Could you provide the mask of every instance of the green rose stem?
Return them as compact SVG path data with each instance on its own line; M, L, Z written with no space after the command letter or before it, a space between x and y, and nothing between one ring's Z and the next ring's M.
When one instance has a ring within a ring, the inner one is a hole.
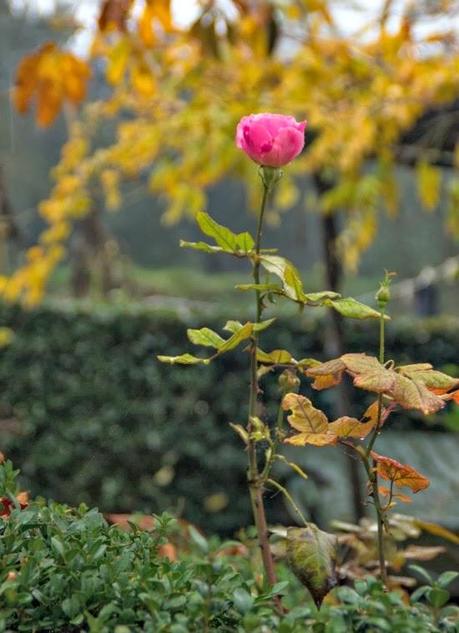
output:
M269 537L263 498L266 478L260 475L258 465L256 443L252 436L254 430L253 419L257 417L257 401L259 389L258 380L258 365L257 360L258 334L255 330L251 336L250 357L250 394L247 430L249 436L247 449L248 453L248 483L252 508L261 554L266 576L266 581L269 586L273 586L276 582L276 574L269 542ZM255 255L253 259L253 279L255 284L260 284L260 254L263 220L269 195L274 185L281 176L280 170L267 167L260 167L260 174L263 185L263 193L257 228L255 247ZM262 292L255 290L256 302L256 316L255 323L260 323L263 310ZM275 598L277 606L281 608L280 598Z

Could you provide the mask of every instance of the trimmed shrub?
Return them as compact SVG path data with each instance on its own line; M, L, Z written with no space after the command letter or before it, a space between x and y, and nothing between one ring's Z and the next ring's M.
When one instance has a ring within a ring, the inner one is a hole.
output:
M150 533L136 529L126 532L115 526L109 526L101 514L84 506L74 509L64 505L37 500L21 510L16 501L15 473L8 462L0 467L0 492L3 509L7 498L9 514L2 513L0 520L0 631L72 633L87 631L91 633L133 633L142 631L150 633L275 633L346 633L350 631L405 633L454 633L459 616L457 607L446 606L450 594L445 588L454 574L443 574L437 587L421 587L408 605L397 592L386 592L380 582L371 577L357 582L354 587L341 587L333 592L333 599L318 612L305 591L285 568L280 568L281 581L269 592L263 592L255 583L248 556L225 554L225 546L215 538L208 541L193 528L189 528L191 537L184 553L175 561L161 555L161 545L174 534L174 520L168 516L156 517L155 529ZM289 612L281 616L274 610L271 598L274 593L282 593ZM419 602L427 597L427 603Z

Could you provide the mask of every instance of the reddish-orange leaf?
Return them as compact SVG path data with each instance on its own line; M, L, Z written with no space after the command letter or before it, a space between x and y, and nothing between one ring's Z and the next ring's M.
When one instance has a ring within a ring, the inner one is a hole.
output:
M4 496L5 497L0 497L0 517L9 517L11 513L15 506L12 500L8 497ZM28 492L20 492L16 497L16 499L19 504L20 509L25 509L28 505Z
M407 495L400 493L393 493L392 496L393 499L397 499L402 502L407 503L412 503L412 498ZM385 486L379 486L378 490L381 495L389 497L390 495L390 488L389 488Z
M133 4L133 0L105 0L102 6L98 21L99 30L102 32L106 32L111 30L115 30L123 32L126 28L127 19L131 8Z
M159 555L163 557L168 559L173 562L177 560L177 550L174 544L167 542L159 547L158 551Z
M319 390L325 389L336 385L340 383L346 367L341 359L335 359L322 363L309 369L305 372L307 376L315 378L312 384L312 388Z
M393 482L394 486L401 487L405 486L410 488L415 493L427 488L430 484L429 480L417 471L411 466L402 464L391 458L384 456L372 451L371 455L376 465L378 474L381 478Z
M312 385L313 389L320 390L327 389L331 387L335 386L341 382L341 376L339 375L327 374L329 375L320 375L316 376Z
M156 521L154 517L147 515L139 515L123 513L112 513L106 515L106 518L109 523L114 524L124 530L129 531L131 528L130 523L137 525L140 529L150 531L154 529L156 525Z
M442 399L446 401L452 400L458 404L459 404L459 390L458 390L448 393L442 395Z

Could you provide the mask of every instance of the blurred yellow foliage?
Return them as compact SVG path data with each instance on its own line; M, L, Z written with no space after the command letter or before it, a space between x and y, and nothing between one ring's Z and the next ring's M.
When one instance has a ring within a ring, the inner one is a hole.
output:
M50 125L55 119L65 103L78 104L85 98L87 82L90 75L89 65L68 52L62 51L53 43L46 43L38 51L27 56L22 60L18 68L15 88L13 94L14 103L19 112L23 113L27 112L32 102L36 101L36 116L38 125L43 126Z
M376 235L381 201L391 215L398 209L398 188L394 173L400 137L430 108L451 102L459 93L459 57L455 33L446 29L437 33L416 28L434 9L412 11L412 3L383 3L386 10L355 33L343 34L328 0L295 0L275 4L264 0L234 0L232 13L227 15L216 0L201 3L201 13L191 26L179 28L172 22L170 0L146 0L138 13L131 13L135 3L128 0L106 0L102 2L98 30L90 54L104 59L106 78L113 90L105 100L85 104L78 119L69 126L69 137L54 175L57 180L48 200L43 202L39 211L50 225L39 244L41 266L32 257L3 288L3 293L35 300L42 294L46 276L60 256L73 219L83 216L91 207L91 186L101 183L108 209L121 207L120 182L149 172L149 190L166 198L168 205L163 219L169 224L206 206L206 189L226 176L236 176L246 181L250 203L256 183L256 169L233 144L237 121L249 112L276 111L307 119L313 135L305 153L289 167L289 176L277 193L276 203L281 210L292 206L299 196L293 177L324 172L335 186L322 199L322 212L345 211L348 218L338 244L347 265L353 269ZM90 66L48 43L36 54L24 59L19 68L15 101L20 110L25 111L34 95L37 99L37 122L49 125L65 101L76 103L82 100ZM439 172L423 159L418 161L419 196L429 210L437 205L440 186ZM108 120L115 129L113 144L96 148L96 132ZM457 187L453 188L449 228L457 227ZM70 71L56 73L65 63ZM450 3L440 9L449 12Z

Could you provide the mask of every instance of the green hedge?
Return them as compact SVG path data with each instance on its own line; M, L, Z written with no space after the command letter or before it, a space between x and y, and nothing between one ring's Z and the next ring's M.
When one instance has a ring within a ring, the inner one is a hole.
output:
M11 462L0 465L0 497L3 510L5 499L10 500L8 516L0 516L0 631L32 633L227 633L346 633L350 631L373 633L456 633L459 619L459 609L449 604L450 594L447 587L457 574L446 571L434 583L420 570L425 586L418 588L407 604L397 591L387 592L380 581L370 577L356 581L353 588L344 586L333 589L333 604L324 604L318 612L309 595L287 568L280 564L277 569L279 581L271 590L262 591L255 580L252 555L231 553L237 543L222 543L215 537L208 540L193 527L179 529L171 516L156 516L155 529L150 532L134 529L126 533L116 526L109 526L99 511L81 506L74 508L40 499L21 509L15 504L16 482ZM178 558L172 561L161 552L161 544L171 540L178 544ZM287 613L281 615L273 608L273 594L282 594Z
M0 311L1 324L10 326L17 332L11 345L1 351L0 373L2 449L21 469L23 485L33 492L70 504L84 502L112 512L173 510L207 529L229 532L248 521L250 517L245 486L245 455L227 422L245 421L247 393L247 357L241 352L231 353L207 367L170 367L156 362L155 354L177 354L190 348L184 334L187 326L207 325L219 330L225 320L216 316L184 318L145 309L97 308L89 310L76 306L60 309L47 305L29 312L15 306L3 306ZM387 336L388 352L413 361L428 360L441 367L458 361L459 329L455 320L437 321L390 324ZM264 335L266 348L287 347L301 356L324 357L324 324L297 315L278 323ZM347 330L348 351L375 350L377 333L374 324L355 324ZM282 518L283 506L278 496L271 501L273 517ZM326 409L332 405L333 390L318 395ZM276 387L274 380L268 381L267 390L274 395ZM231 499L230 507L221 510L227 496Z

